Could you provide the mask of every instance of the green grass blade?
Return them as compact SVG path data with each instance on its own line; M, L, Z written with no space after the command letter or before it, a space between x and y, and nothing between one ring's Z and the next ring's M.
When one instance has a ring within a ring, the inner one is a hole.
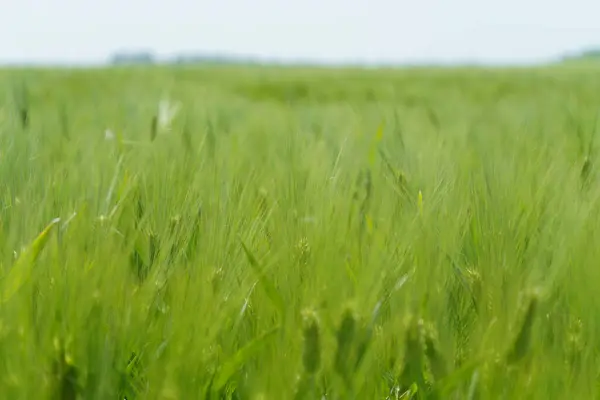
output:
M240 239L242 247L247 258L252 268L257 275L261 286L269 298L280 314L281 316L285 316L285 305L282 297L276 287L270 279L264 274L263 269L256 258L242 240Z
M228 360L223 363L218 372L214 381L213 387L213 391L217 393L222 389L236 372L265 346L274 335L279 331L280 327L276 327L264 333L242 348Z
M6 302L23 286L30 276L34 265L39 255L47 243L49 238L50 233L56 225L60 222L60 218L56 218L49 223L46 227L36 238L20 255L6 277L2 280L2 292L1 301Z

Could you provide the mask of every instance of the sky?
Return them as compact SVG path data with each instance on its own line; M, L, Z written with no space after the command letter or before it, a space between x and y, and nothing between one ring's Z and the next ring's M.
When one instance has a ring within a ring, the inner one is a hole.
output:
M542 62L565 53L600 46L600 0L504 0L500 1L468 0L229 0L0 0L0 63L58 63L81 64L105 62L113 52L121 50L150 50L159 56L165 57L179 53L205 52L256 56L285 61L299 59L323 62L408 63L444 63L469 62L515 64Z

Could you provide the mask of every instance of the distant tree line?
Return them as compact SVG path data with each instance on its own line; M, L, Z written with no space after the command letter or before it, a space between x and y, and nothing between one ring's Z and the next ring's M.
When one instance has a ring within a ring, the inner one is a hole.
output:
M563 57L563 60L567 61L574 60L600 60L600 48L594 48L576 52L574 52Z
M113 65L142 65L165 64L177 65L196 64L241 64L245 65L266 64L278 64L279 62L275 60L260 59L255 57L251 57L227 54L192 53L180 54L165 58L159 58L149 51L122 51L113 54L110 59L109 63ZM566 54L556 60L558 61L600 60L600 48L593 48L585 50ZM312 65L312 63L307 61L297 60L291 64L304 65Z
M141 65L164 64L198 64L202 63L207 64L256 64L261 63L261 60L249 57L244 57L232 55L210 54L180 54L169 58L161 59L157 58L153 53L146 51L130 51L128 52L118 52L112 55L109 63L113 65Z
M119 52L114 54L111 58L110 63L114 65L119 65L142 64L155 64L155 58L153 54L149 52Z
M594 49L586 51L585 51L581 53L580 57L583 58L595 58L600 59L600 49Z

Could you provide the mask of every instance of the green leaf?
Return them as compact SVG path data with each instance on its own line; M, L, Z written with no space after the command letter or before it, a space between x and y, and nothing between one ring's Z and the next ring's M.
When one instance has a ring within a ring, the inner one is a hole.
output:
M22 252L9 272L2 282L2 291L0 299L2 303L8 301L24 284L29 278L33 269L34 264L48 241L50 233L56 225L60 222L60 218L56 218L49 223L46 227L26 249Z
M213 393L218 393L228 382L235 373L252 357L260 351L272 336L281 328L275 327L258 337L242 348L221 366L214 381L213 388Z
M273 304L277 309L282 317L285 313L285 305L283 299L281 295L278 291L276 287L270 279L264 274L263 269L252 253L241 239L240 240L241 244L247 258L252 268L257 275L260 283L265 292Z
M436 385L436 389L441 393L442 397L444 397L461 384L467 382L472 378L473 374L482 363L483 360L479 357L464 364L459 368L442 379L438 381Z
M378 145L379 145L383 138L384 128L384 123L382 122L379 126L373 138L371 145L369 149L368 160L369 158L369 164L371 167L374 166L377 152Z

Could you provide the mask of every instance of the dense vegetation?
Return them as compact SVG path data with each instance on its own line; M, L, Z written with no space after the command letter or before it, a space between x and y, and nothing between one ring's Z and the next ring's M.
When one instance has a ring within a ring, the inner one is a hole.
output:
M596 166L600 76L594 68L574 67L515 70L324 70L269 68L132 68L97 70L3 70L0 76L0 239L0 392L5 399L118 399L373 399L596 398L600 390L600 297L594 294L600 283L600 192Z

